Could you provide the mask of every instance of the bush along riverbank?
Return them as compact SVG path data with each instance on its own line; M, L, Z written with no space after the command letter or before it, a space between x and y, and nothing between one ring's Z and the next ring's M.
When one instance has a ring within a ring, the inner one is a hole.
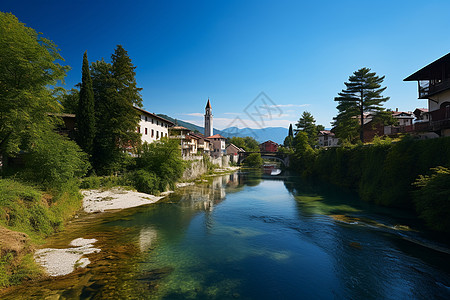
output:
M357 191L362 200L385 206L396 207L414 211L424 220L429 228L438 231L450 232L450 223L447 218L450 213L450 157L450 137L426 140L416 140L408 136L397 142L376 140L374 144L349 147L340 147L316 150L309 149L301 153L294 153L292 161L292 168L305 176L318 178L338 186Z

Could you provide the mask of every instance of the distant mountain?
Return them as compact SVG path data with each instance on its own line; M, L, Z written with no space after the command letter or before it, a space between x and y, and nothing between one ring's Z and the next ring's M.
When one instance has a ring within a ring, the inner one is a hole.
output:
M285 138L288 134L288 128L278 127L269 127L257 129L248 128L244 128L240 129L236 127L231 127L223 130L222 135L226 137L238 136L241 137L249 136L254 138L261 143L266 141L271 140L277 143L282 144Z
M232 127L222 130L214 129L214 134L219 134L225 137L231 137L235 136L242 137L249 136L254 138L261 143L268 140L271 140L277 143L282 144L285 138L288 134L288 128L280 127L269 127L258 129L244 128L240 129L236 127ZM199 126L188 122L172 118L164 114L158 114L158 116L173 122L179 125L187 128L193 131L197 131L203 134L204 132L204 127Z

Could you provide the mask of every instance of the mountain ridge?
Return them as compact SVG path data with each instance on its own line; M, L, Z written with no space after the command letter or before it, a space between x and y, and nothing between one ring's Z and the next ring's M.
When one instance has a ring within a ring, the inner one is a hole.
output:
M285 138L288 134L288 128L280 127L268 127L255 129L251 128L244 128L230 127L222 130L215 129L214 127L213 132L215 134L219 134L223 136L228 138L233 136L244 137L249 136L254 138L261 143L266 141L271 140L277 143L282 144ZM187 128L195 132L204 133L204 127L199 126L192 123L170 117L170 116L163 114L159 114L157 115L170 121L176 124Z

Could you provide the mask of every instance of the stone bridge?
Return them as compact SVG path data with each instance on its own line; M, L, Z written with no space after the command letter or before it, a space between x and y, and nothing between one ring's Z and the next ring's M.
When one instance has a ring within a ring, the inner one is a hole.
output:
M239 166L250 154L255 153L259 153L264 160L264 158L269 159L274 159L279 161L283 163L285 167L289 167L289 155L284 153L278 152L239 152L238 155L239 155L238 164Z

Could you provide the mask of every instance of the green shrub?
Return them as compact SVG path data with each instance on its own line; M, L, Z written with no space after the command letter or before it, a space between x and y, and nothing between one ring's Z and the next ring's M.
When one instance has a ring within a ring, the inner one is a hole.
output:
M136 168L139 170L144 170L148 172L156 174L159 178L159 182L158 186L159 191L163 191L168 188L175 189L175 183L181 178L186 167L186 162L182 159L179 145L177 141L164 138L159 141L148 144L149 143L144 143L138 150L138 156L136 160Z
M244 161L244 165L248 166L249 167L261 167L263 164L263 160L260 153L251 153L253 154L249 154L247 158Z
M36 183L47 189L59 189L71 179L83 176L87 172L89 165L86 153L82 152L78 145L74 142L54 132L50 131L41 134L31 151L27 156L26 161L26 169L22 178Z
M429 227L435 230L447 232L450 232L450 218L448 217L450 214L450 169L440 166L435 168L431 168L432 173L431 176L425 175L426 176L420 175L414 183L414 185L420 189L414 192L414 202L416 206L416 209L422 219L423 218Z
M160 179L154 173L145 171L146 170L139 170L132 172L130 177L131 177L133 184L134 187L140 192L151 194L158 194L161 189L160 183Z

